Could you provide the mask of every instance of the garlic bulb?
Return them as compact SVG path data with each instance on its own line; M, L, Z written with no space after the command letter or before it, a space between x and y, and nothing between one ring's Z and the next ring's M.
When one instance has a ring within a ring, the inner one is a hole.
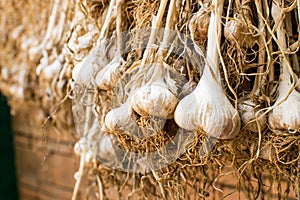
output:
M203 7L202 7L195 13L192 16L189 23L189 29L191 33L191 37L196 41L202 41L206 39L207 39L208 30L210 18L210 14L207 9L208 9L208 3L204 3Z
M123 131L128 133L137 131L138 127L133 116L133 111L129 104L128 100L127 102L118 107L111 110L106 114L105 119L105 123L102 128L102 130L112 133L119 131Z
M255 39L252 35L250 29L252 24L251 19L251 14L250 12L251 10L249 5L250 1L248 0L242 0L242 4L240 10L241 10L238 14L237 18L234 19L227 22L224 28L224 35L227 40L232 44L235 45L235 44L243 48L251 48L255 43Z
M300 94L294 88L289 95L288 93L292 86L291 77L292 79L293 74L288 57L284 56L281 60L281 71L279 83L279 94L278 98L275 103L275 107L270 112L268 120L270 127L272 131L281 133L282 132L292 133L299 130L300 126ZM287 47L285 32L283 26L284 26L283 19L284 14L275 2L272 6L272 15L275 21L278 25L277 32L278 43L281 51L283 52Z
M115 163L117 157L113 142L114 140L118 140L112 135L103 134L99 140L98 145L99 149L98 150L97 158L99 159L107 165L111 165Z
M169 89L166 79L170 77L163 77L163 74L166 74L163 64L155 64L150 67L156 68L155 69L154 73L150 81L141 87L136 89L132 94L130 98L130 103L133 109L139 114L143 116L149 116L147 115L165 118L172 118L173 113L178 102L177 98Z
M95 78L96 85L97 85L99 89L108 90L113 88L118 82L121 75L120 72L120 67L125 63L123 59L119 57L117 57L114 59L102 69L98 72Z
M266 115L263 114L263 112L259 112L257 118L258 121L256 121L256 113L260 110L260 106L254 103L251 99L250 97L246 96L245 98L241 99L239 103L238 104L238 108L241 119L243 124L246 125L246 129L251 131L254 132L258 132L258 124L256 123L259 123L260 129L261 131L265 129L266 127L267 118Z
M240 119L237 110L232 106L218 81L219 81L218 58L217 46L221 39L220 34L221 27L220 20L222 13L224 0L220 1L214 0L212 5L217 7L215 9L211 14L208 36L208 47L207 52L208 62L205 67L201 78L197 86L193 92L182 99L177 106L174 115L175 122L182 128L192 131L196 131L200 129L204 131L211 136L222 139L228 139L232 138L238 134L240 129ZM214 69L210 71L210 65Z
M295 131L299 131L300 125L300 95L297 91L293 90L292 92L284 102L274 108L269 115L269 119L268 119L271 129L276 132L281 132L281 131L285 132L289 132L293 133ZM275 104L281 101L282 101L285 96L286 95L282 95L276 100ZM290 86L286 86L285 88L285 92L282 94L286 94L286 92Z
M175 111L174 118L176 122L180 127L190 131L197 131L199 128L206 132L209 135L221 139L231 139L239 133L240 127L240 119L237 111L233 107L227 98L224 92L221 87L211 75L209 70L205 69L203 74L196 88L193 92L182 99L177 106Z

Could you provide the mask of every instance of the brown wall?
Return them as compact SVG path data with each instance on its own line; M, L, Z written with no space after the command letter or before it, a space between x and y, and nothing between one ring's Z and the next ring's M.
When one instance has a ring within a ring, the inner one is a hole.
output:
M73 132L63 132L60 130L48 126L44 133L42 132L41 123L38 119L41 114L41 112L34 108L26 113L24 112L19 113L13 117L13 123L17 172L19 185L20 197L21 200L29 200L33 199L37 200L42 199L42 200L65 199L71 199L74 182L73 174L77 171L79 158L73 152L73 146L76 140Z

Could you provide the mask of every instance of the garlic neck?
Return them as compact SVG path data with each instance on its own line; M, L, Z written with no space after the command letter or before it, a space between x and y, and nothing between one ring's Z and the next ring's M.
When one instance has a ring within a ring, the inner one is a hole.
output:
M206 57L209 64L219 83L221 81L220 74L219 66L218 49L217 49L220 42L221 36L221 19L224 1L225 0L212 0L212 5L214 6L214 10L211 13L210 22L208 30L207 52L207 53Z

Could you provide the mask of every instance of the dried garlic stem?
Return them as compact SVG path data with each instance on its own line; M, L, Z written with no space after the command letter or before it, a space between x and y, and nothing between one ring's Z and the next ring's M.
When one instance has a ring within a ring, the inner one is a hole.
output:
M282 10L277 3L273 2L272 9L272 16L275 21L275 24L278 25L276 30L277 36L277 40L275 37L274 39L277 43L279 47L282 57L280 58L281 70L279 86L279 94L278 98L275 103L275 106L269 115L269 124L272 130L276 132L283 132L294 133L295 131L299 131L300 123L300 95L294 88L295 83L294 74L292 69L288 58L285 54L285 50L287 49L286 37L284 27L283 18L284 14Z
M269 81L268 80L269 84L268 86L270 94L273 91L274 87L275 76L274 67L274 63L272 61L271 56L272 55L268 54L268 58L269 62L267 66L269 66L269 75L268 73ZM266 17L264 21L267 27L270 27L270 18L269 5L267 1L263 1L263 9L266 13ZM272 36L271 36L269 31L268 31L266 36L267 36L266 42L267 40L269 52L273 52L273 47Z
M79 172L79 177L77 179L74 187L72 196L72 200L76 200L79 189L80 184L83 176L85 166L86 156L86 151L84 150L81 155L80 160L80 164L78 174Z
M161 0L159 8L157 15L158 16L153 17L151 31L147 46L144 53L141 64L141 66L144 66L149 53L151 49L151 44L152 46L155 42L155 38L157 34L157 30L160 26L165 10L168 0Z
M116 0L111 0L109 5L106 17L102 27L101 30L97 44L99 45L101 44L101 40L103 40L105 36L105 34L108 28L110 23L113 18L113 12L112 12L114 7L116 3Z
M231 139L239 133L240 127L240 119L238 113L231 104L227 98L220 84L220 77L218 55L218 45L221 39L221 19L224 1L213 0L211 5L215 8L211 15L208 33L207 60L208 61L206 65L202 76L195 90L180 101L175 111L174 118L177 124L184 129L192 131L196 131L200 129L204 131L209 135L221 139Z

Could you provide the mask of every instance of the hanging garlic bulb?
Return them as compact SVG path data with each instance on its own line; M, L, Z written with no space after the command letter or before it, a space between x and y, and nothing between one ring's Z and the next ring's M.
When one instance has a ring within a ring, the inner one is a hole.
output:
M143 116L154 116L164 118L172 118L175 108L178 102L177 98L174 94L176 91L175 81L171 79L167 71L170 66L163 62L164 52L164 47L166 47L169 41L169 31L172 27L173 17L175 10L174 11L175 1L173 0L170 3L163 40L156 57L157 63L150 65L147 75L152 75L150 80L144 85L133 92L130 98L130 103L133 109L139 114ZM158 14L158 18L163 16L164 9L160 9L160 11ZM144 56L148 56L147 53L149 52L145 52ZM153 42L151 40L150 36L149 42ZM157 23L159 20L157 18ZM145 60L145 57L142 58ZM154 25L158 26L157 24Z
M255 102L251 96L250 94L239 100L238 107L238 109L242 123L245 125L246 130L249 130L253 132L259 132L259 129L262 131L263 130L266 128L267 117L263 112L259 111L261 108L261 106ZM257 122L258 122L260 127L258 130L258 126ZM256 113L257 115L257 120L259 121L256 121Z
M276 3L273 3L271 13L273 18L278 26L276 31L277 35L278 45L282 54L280 61L281 67L281 71L279 83L279 92L278 97L275 103L276 106L272 110L269 115L268 121L271 129L275 132L283 133L292 133L299 130L300 126L300 94L294 89L290 90L293 85L291 81L293 75L293 71L290 65L289 59L285 56L283 51L287 49L286 37L284 29L283 17L284 13L283 12Z
M129 104L129 102L127 102L116 108L111 110L106 114L105 119L105 123L102 128L102 130L112 133L120 131L129 132L133 132L137 131L138 127L133 116L134 114L132 109Z
M195 13L192 16L189 23L189 29L191 34L191 38L194 40L199 42L207 39L208 29L210 18L210 14L208 10L208 4L206 1L201 8Z
M254 96L258 96L261 95L262 79L262 74L264 70L265 56L266 52L265 51L265 47L263 39L266 35L266 32L264 27L265 25L262 16L259 16L259 27L260 31L259 46L258 64L260 65L257 70L257 75L255 76L255 80L253 88L250 95L248 95L240 99L238 106L239 113L243 124L246 129L256 133L265 129L266 127L267 117L263 112L259 111L262 107L261 106L258 102L254 100ZM263 14L262 9L261 0L255 0L256 5L258 12L259 13Z
M117 83L120 78L121 73L121 69L122 67L125 63L124 58L123 60L121 52L122 50L122 28L121 30L122 24L122 6L123 0L113 0L111 1L116 1L117 11L116 27L117 41L117 51L114 59L102 69L97 73L95 80L98 87L99 88L104 90L108 90L116 86Z
M130 98L130 103L133 109L139 114L143 116L149 116L147 115L165 118L172 118L175 108L178 102L177 98L169 89L167 82L173 82L170 77L166 76L164 79L163 75L167 73L165 67L161 64L155 64L151 67L155 68L153 75L150 81L141 87L135 90ZM165 79L171 79L168 81Z
M115 58L101 70L98 72L95 78L96 85L97 85L99 89L108 90L116 86L121 76L120 67L121 66L124 64L124 60L118 56Z
M255 43L255 39L252 35L250 30L252 25L251 18L251 12L250 14L251 9L249 3L250 5L250 0L242 0L242 3L239 14L238 14L237 18L234 19L227 22L224 28L224 35L227 40L232 44L236 44L240 47L245 48L251 48Z
M205 67L203 74L197 86L193 92L182 99L177 106L175 111L174 118L177 124L182 128L192 131L196 131L201 129L211 136L222 139L231 139L239 133L240 127L240 119L238 113L227 98L219 82L218 78L220 74L218 67L218 55L217 46L220 42L221 22L221 18L224 1L213 0L211 5L216 7L211 14L208 36L207 58L208 62ZM214 73L210 70L210 66L216 72Z

